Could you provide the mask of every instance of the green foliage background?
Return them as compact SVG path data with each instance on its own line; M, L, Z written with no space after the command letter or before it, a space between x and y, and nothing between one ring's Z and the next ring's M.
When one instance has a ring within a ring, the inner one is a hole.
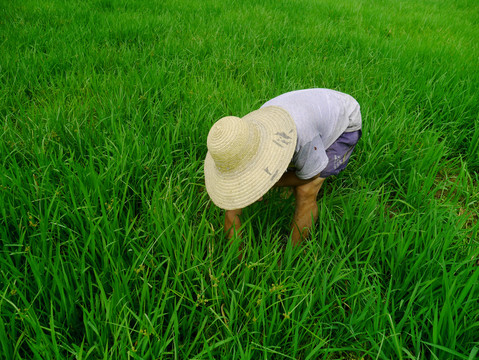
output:
M5 358L149 359L276 358L299 359L475 359L479 352L478 219L479 121L478 71L479 3L467 0L381 1L314 0L256 1L25 0L0 0L0 353ZM318 200L321 215L303 252L287 248L283 255L279 240L288 230L295 201L284 192L270 192L264 202L246 209L243 235L247 253L238 261L238 241L230 247L222 235L222 212L211 203L204 189L202 163L206 153L206 136L213 122L226 115L242 116L282 92L319 86L349 93L362 104L363 136L346 171L325 183Z

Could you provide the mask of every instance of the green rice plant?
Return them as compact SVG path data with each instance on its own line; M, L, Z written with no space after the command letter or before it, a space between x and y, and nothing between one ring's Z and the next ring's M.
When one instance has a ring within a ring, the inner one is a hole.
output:
M0 1L0 354L7 359L53 358L204 359L475 359L479 353L478 216L479 103L477 93L477 5L470 1L332 1L290 0L279 2L90 0L80 1ZM241 236L228 243L223 234L223 212L212 204L204 188L203 168L208 130L217 119L227 115L243 116L279 93L308 87L326 87L349 93L359 101L363 118L363 135L344 173L326 181L318 197L319 219L300 251L283 242L290 230L295 200L287 191L274 190L244 211Z

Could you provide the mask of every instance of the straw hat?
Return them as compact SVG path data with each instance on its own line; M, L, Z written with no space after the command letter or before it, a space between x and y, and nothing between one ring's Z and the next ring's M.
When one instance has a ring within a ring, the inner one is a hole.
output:
M296 128L294 121L288 112L280 107L268 106L252 112L242 118L230 116L222 118L215 123L208 134L207 142L208 152L206 156L204 167L206 189L213 202L219 207L228 210L244 208L257 200L269 190L282 176L290 162L296 146L297 137Z

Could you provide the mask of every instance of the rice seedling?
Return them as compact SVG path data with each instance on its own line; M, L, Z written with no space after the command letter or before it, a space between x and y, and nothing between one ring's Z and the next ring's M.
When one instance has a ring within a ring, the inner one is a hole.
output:
M475 359L479 353L479 252L478 241L479 99L476 91L478 46L477 5L470 1L311 1L192 1L84 0L1 1L0 12L0 353L4 359L52 358L211 359ZM212 204L204 188L203 171L207 133L214 121L226 115L242 116L281 92L310 87L332 88L353 95L362 106L363 136L346 171L325 183L318 198L319 220L301 251L281 244L288 233L295 200L285 192L270 190L264 201L245 208L243 230L244 257L238 258L240 239L229 244L222 233L223 212Z

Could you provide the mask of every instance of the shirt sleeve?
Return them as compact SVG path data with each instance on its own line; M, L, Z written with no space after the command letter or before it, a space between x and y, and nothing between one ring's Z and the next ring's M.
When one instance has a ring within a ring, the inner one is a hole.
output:
M296 170L297 177L304 180L309 179L319 174L327 165L329 161L320 135L318 135L299 149L299 151L294 155L293 160Z

